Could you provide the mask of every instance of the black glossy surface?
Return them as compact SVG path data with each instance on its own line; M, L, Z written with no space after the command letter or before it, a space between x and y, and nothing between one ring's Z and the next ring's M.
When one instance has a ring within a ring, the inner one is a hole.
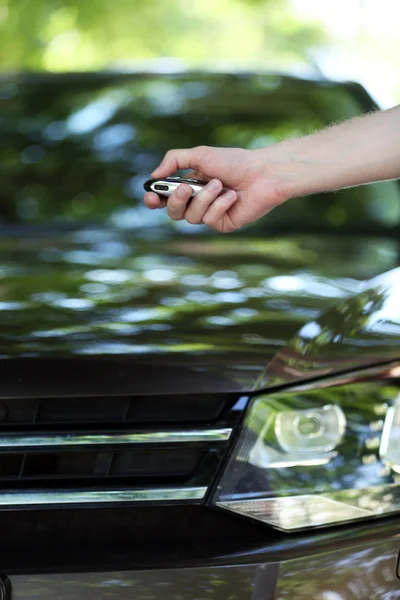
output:
M211 447L204 444L195 446L151 449L139 451L138 450L80 451L48 451L3 454L0 458L0 492L11 488L16 491L20 490L41 491L62 489L70 491L84 489L98 490L111 489L128 489L142 486L151 487L175 486L183 490L187 487L208 486L212 481L226 449L226 445L221 447Z
M379 538L357 539L357 534L349 544L339 547L332 544L317 552L308 552L301 557L286 557L281 553L248 556L245 562L239 561L227 566L219 565L184 568L178 562L173 569L144 570L122 569L83 573L79 572L53 573L49 571L38 574L11 575L16 600L39 598L57 598L68 600L78 597L87 600L102 600L108 598L123 600L134 597L140 599L169 600L201 598L207 600L267 600L298 599L302 600L339 598L345 600L369 600L373 598L387 598L391 600L400 597L400 585L396 575L396 565L398 549L398 541L393 532Z
M345 300L313 321L307 323L288 344L270 363L266 371L257 383L258 388L287 384L296 381L334 374L344 371L373 364L388 362L400 358L400 269L394 269L368 283L360 293Z
M166 395L144 396L78 396L22 398L13 397L3 398L0 403L0 422L2 431L48 431L54 428L58 431L72 429L76 431L88 430L94 427L100 427L104 430L114 430L129 429L146 426L153 429L161 426L178 427L184 424L194 426L212 424L214 428L235 425L237 421L238 404L242 404L238 395L215 394L211 395L192 394L188 395Z
M134 396L64 397L30 398L3 398L0 403L0 436L4 445L0 444L0 490L24 490L44 492L48 490L125 490L141 488L177 487L181 489L210 486L229 445L229 440L210 439L202 440L179 439L179 434L189 436L194 431L215 431L228 429L229 438L242 415L248 399L237 395L219 395L181 395ZM125 442L69 447L66 439L77 434L100 436L127 435ZM177 432L175 440L164 444L155 439L136 445L128 441L131 433L166 432L171 430ZM37 436L38 444L13 446L14 436ZM50 438L53 444L40 445Z
M254 238L238 241L224 236L213 239L190 239L180 236L167 242L142 242L116 230L96 230L18 238L2 237L2 269L4 283L0 311L3 317L0 335L1 371L0 396L73 394L209 392L250 389L268 361L305 323L314 319L320 310L336 304L358 289L360 278L367 278L396 265L398 260L398 243L390 240L361 238L336 240L334 247L330 237L276 237L265 240Z
M214 511L193 505L184 507L170 506L163 509L152 507L139 507L133 511L127 508L97 509L91 511L92 519L87 519L87 510L77 509L54 511L24 511L0 513L0 525L9 542L7 547L0 548L0 561L7 573L76 571L85 572L119 568L140 570L147 569L166 569L178 566L200 568L213 565L217 566L259 563L294 559L317 554L324 554L333 550L350 548L356 544L374 544L400 535L400 521L394 517L379 518L361 523L357 523L299 533L282 534L243 517L236 517L224 511ZM18 519L13 528L10 522L11 518ZM17 532L17 536L9 536L12 531ZM25 551L21 553L22 543Z
M177 564L211 564L218 559L227 562L234 561L233 554L256 548L264 548L279 536L276 532L260 529L258 525L198 505L168 505L170 506L100 507L88 509L78 507L47 510L20 510L0 511L0 527L7 544L0 549L0 563L7 572L25 572L34 569L44 571L65 569L82 570L93 570L121 565L139 568L167 568Z
M278 582L274 598L278 600L308 600L312 598L338 598L345 600L377 598L395 599L400 597L400 587L395 571L396 560L398 549L398 540L393 539L344 550L339 550L300 559L281 564Z

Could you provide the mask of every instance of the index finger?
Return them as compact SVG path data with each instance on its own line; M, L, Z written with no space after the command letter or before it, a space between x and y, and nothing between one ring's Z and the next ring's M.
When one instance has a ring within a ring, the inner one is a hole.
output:
M152 178L165 177L172 174L179 169L189 169L200 170L200 163L199 148L193 148L191 149L177 149L169 150L165 155L160 164L151 174Z
M167 204L167 200L163 198L160 198L156 193L152 192L147 192L144 197L144 201L147 207L151 209L164 208Z

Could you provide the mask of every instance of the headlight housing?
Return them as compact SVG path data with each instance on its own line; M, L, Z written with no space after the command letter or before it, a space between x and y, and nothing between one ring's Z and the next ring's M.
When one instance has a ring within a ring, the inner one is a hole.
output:
M290 530L327 525L391 513L400 510L400 387L391 382L358 383L310 389L306 386L279 393L265 394L254 397L247 411L241 432L213 498L213 502L218 506L262 521L284 530Z

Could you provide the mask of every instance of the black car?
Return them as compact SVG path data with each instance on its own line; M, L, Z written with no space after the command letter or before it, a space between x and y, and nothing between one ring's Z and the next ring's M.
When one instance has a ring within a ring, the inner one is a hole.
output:
M400 536L400 186L394 181L290 201L257 223L228 235L169 219L164 211L149 211L143 204L143 184L167 148L204 144L255 148L375 109L374 102L361 85L272 74L169 73L22 74L0 80L0 216L0 428L0 508L2 599L251 600L338 600L400 598Z

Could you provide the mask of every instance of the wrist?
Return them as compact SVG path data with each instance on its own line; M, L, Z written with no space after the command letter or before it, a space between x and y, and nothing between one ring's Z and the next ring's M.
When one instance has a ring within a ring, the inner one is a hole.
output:
M260 173L263 183L267 183L268 187L273 187L276 191L282 202L292 198L309 194L319 190L314 189L316 182L316 168L307 163L307 161L302 159L302 154L305 138L298 138L296 139L288 139L273 145L256 151L259 155Z

